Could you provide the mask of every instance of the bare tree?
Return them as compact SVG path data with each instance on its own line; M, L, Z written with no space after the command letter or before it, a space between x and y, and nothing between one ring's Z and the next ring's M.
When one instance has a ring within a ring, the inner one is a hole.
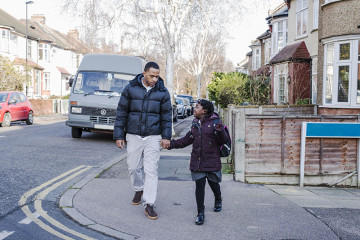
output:
M75 13L83 20L84 38L95 47L99 47L99 36L108 36L112 34L119 33L118 42L114 42L123 52L126 47L134 53L140 53L148 59L156 53L156 49L161 45L164 50L166 59L166 84L171 95L173 95L173 87L174 67L177 57L183 58L187 51L182 51L180 42L184 41L184 38L195 37L196 41L191 42L187 40L198 52L197 68L196 75L200 84L203 69L207 67L200 62L210 62L218 56L209 56L207 52L201 52L205 49L198 49L194 43L199 44L207 42L208 37L213 37L215 33L219 33L220 41L228 37L228 33L234 25L240 22L242 13L254 5L242 0L225 0L221 1L211 0L96 0L64 0L63 7L65 11ZM270 0L256 0L255 2L267 3Z

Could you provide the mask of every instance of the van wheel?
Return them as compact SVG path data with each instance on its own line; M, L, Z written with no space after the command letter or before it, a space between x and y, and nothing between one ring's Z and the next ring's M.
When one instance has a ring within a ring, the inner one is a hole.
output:
M9 112L8 112L4 114L4 116L2 124L3 127L10 127L11 123L11 116Z
M33 113L31 110L28 115L28 118L26 120L26 124L28 125L32 125L33 123Z
M80 128L72 127L72 137L75 138L81 138L82 134L82 129Z

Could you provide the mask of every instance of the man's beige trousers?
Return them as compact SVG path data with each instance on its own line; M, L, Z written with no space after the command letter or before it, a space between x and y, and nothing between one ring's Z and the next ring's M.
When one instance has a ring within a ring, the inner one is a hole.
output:
M158 162L160 158L160 147L161 135L154 135L142 138L139 136L131 134L126 134L127 148L127 153L128 151L127 162L131 181L134 191L139 191L143 190L143 196L144 204L154 205L156 198L157 194L158 180Z

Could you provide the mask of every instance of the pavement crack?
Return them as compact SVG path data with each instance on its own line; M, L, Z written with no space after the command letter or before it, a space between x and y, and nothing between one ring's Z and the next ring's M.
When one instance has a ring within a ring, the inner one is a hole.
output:
M318 216L310 209L306 208L304 208L306 211L319 220L333 232L339 239L339 240L343 240L342 239L332 228L329 224L324 221Z

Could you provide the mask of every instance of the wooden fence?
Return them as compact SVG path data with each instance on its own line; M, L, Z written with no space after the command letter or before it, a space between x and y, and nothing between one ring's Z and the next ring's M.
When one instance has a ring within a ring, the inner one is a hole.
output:
M287 107L270 106L265 108L259 109L259 107L239 107L231 106L226 110L220 110L223 120L228 124L233 141L232 152L232 161L234 164L235 180L245 182L254 183L277 184L299 184L301 127L301 122L359 122L360 116L358 115L338 116L340 115L324 116L316 115L316 109L312 106L305 106L299 107L295 106ZM306 140L305 185L330 185L351 172L356 171L358 139L329 139L311 138ZM357 186L357 181L356 174L339 185Z

